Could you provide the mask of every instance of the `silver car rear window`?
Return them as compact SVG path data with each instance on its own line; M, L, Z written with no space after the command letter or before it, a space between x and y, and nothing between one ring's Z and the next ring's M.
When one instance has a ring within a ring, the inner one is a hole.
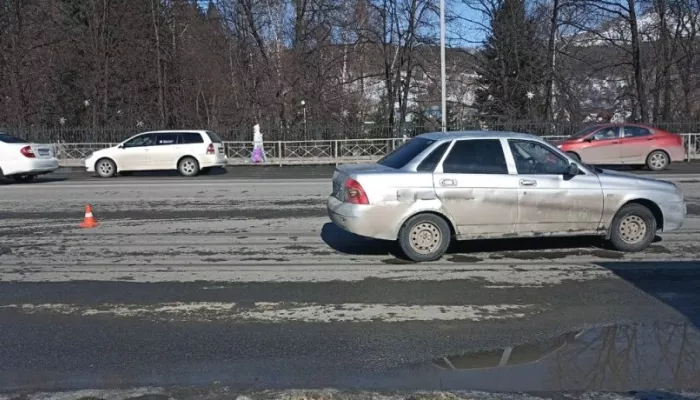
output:
M435 142L436 140L417 137L406 142L379 160L377 164L396 169L402 168L411 161L418 155Z

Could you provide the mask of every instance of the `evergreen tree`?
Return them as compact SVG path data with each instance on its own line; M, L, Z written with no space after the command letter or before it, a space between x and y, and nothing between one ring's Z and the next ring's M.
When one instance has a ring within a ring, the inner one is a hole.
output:
M486 121L536 119L541 115L542 91L546 71L543 53L544 48L538 39L536 23L528 17L526 13L524 0L503 0L496 11L491 22L491 31L484 43L484 48L480 55L478 88L474 106ZM530 100L528 93L534 95Z

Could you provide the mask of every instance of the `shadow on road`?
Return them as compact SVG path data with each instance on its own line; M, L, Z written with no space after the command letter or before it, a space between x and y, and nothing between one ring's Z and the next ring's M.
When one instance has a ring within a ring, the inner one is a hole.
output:
M683 315L698 328L700 328L700 301L697 301L697 297L700 292L700 261L656 261L612 262L596 262L599 266L607 269L645 293L672 307Z
M181 177L181 175L178 171L174 170L167 170L163 171L162 170L158 171L135 171L127 173L121 174L121 176L138 177ZM227 174L227 168L212 168L209 173L200 173L199 177L200 176L212 176L223 175Z
M68 180L68 177L37 177L34 181L30 182L18 182L10 178L6 178L0 177L0 185L4 186L17 185L35 185L45 183L60 182Z
M384 241L370 238L362 237L346 231L331 223L327 223L322 227L321 234L321 238L328 246L341 253L355 255L387 255L397 253L397 247L395 243L390 241Z
M508 258L524 259L557 259L572 255L572 251L596 251L593 255L605 258L623 258L623 253L613 250L608 242L599 236L583 237L565 237L505 239L454 241L448 249L447 254L453 255L481 253L507 253ZM362 237L346 231L329 222L324 225L321 232L321 238L328 246L341 253L356 255L392 255L401 260L407 260L395 242ZM657 235L654 242L660 242L661 238ZM520 254L512 254L519 251L524 251ZM560 250L545 252L545 250Z

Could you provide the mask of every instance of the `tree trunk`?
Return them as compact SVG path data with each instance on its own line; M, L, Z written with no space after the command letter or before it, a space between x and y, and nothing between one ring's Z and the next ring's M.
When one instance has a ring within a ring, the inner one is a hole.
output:
M160 38L158 18L157 12L159 8L155 4L159 0L151 0L152 19L155 37L156 63L157 80L158 90L158 108L161 127L165 127L166 120L165 105L164 81L162 67L162 59Z
M635 0L627 0L629 11L629 22L631 33L632 55L632 60L634 72L634 78L637 95L638 108L639 112L639 118L640 122L646 122L648 118L647 109L647 101L642 68L640 43L635 4Z
M553 122L553 92L555 68L556 38L558 23L558 17L560 5L560 0L553 0L552 9L552 14L550 24L549 36L547 53L549 65L546 81L545 108L545 113L546 121L549 123Z

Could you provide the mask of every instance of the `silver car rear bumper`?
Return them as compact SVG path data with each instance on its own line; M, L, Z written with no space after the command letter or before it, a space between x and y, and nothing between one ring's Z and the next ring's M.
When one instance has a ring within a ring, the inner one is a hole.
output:
M344 230L360 236L384 240L396 240L397 236L396 221L391 218L391 213L387 211L387 207L376 205L361 205L342 202L333 196L329 196L327 202L327 208L328 214L332 222Z

